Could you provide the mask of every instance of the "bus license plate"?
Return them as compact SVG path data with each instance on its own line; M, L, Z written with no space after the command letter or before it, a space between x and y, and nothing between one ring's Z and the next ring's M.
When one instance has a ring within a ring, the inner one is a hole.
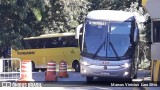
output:
M103 72L100 74L105 75L111 75L109 73Z

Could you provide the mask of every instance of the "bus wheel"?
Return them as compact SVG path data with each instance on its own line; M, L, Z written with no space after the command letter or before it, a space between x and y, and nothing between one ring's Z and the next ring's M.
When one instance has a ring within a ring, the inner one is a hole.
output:
M133 79L137 79L137 74L135 74L133 78Z
M75 65L75 70L76 72L80 72L80 65L78 61Z
M75 70L75 72L80 72L80 65L78 61L74 61L72 65L72 66Z
M32 66L32 72L36 71L35 70L35 64L32 60L31 62Z
M86 77L86 81L88 82L92 82L94 78L92 77Z
M131 83L132 82L132 78L128 78L128 81L127 82Z
M130 82L128 83L132 82L132 77L130 76L124 79L126 80L123 81Z

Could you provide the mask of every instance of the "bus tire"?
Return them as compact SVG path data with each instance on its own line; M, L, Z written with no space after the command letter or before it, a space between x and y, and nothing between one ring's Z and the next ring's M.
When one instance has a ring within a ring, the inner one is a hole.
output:
M80 72L80 65L78 61L75 66L75 70L76 72Z
M132 77L130 76L127 78L125 78L125 81L129 83L133 82L132 81Z
M137 79L137 74L135 74L133 78L133 79Z
M76 60L75 60L72 65L72 68L76 69L75 70L75 72L80 72L80 63Z
M127 82L131 83L132 82L132 78L128 78Z
M94 77L93 79L93 77L88 77L87 75L86 80L88 83L93 82Z
M32 60L31 62L32 66L32 72L36 71L35 70L35 64Z

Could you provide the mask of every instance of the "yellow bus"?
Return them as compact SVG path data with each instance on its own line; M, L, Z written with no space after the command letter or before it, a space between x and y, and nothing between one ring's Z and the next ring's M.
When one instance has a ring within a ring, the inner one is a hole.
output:
M32 60L32 70L34 71L38 69L45 70L47 66L47 63L52 60L53 61L55 61L57 66L58 66L60 61L63 60L67 61L68 69L73 69L77 72L81 71L80 70L80 66L79 62L80 56L79 42L76 38L75 40L75 33L60 33L58 34L46 34L35 37L24 38L22 43L24 47L24 49L20 50L13 50L12 48L11 53L12 54L11 57L14 58L18 58L22 60Z

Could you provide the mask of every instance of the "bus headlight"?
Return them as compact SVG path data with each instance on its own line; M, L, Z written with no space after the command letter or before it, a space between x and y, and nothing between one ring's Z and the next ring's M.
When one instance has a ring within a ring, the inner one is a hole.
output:
M130 67L130 64L128 63L124 63L126 64L121 65L121 67L126 68Z
M81 64L86 65L91 65L86 61L81 61Z

